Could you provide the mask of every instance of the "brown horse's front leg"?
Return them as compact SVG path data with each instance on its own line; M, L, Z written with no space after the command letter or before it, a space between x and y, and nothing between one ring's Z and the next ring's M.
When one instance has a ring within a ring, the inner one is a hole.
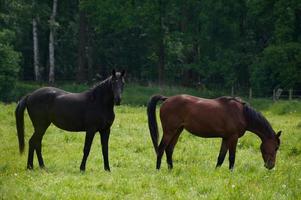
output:
M220 150L216 166L216 168L220 167L223 163L228 149L227 142L227 140L223 138L222 141Z
M237 145L238 137L239 136L236 135L232 136L232 137L228 139L229 155L229 168L232 172L233 171L235 160L236 147Z

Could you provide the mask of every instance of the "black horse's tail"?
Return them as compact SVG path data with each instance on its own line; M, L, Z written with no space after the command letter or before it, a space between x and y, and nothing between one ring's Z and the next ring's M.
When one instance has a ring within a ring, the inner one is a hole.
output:
M24 140L24 112L27 105L26 103L27 101L27 97L29 96L26 96L20 100L17 106L15 111L16 125L18 138L19 144L19 149L20 153L23 153L25 145Z
M147 109L148 121L148 122L150 133L154 148L157 154L158 146L158 129L156 117L156 108L157 102L161 100L162 101L164 101L169 98L161 95L155 95L151 97L148 103Z

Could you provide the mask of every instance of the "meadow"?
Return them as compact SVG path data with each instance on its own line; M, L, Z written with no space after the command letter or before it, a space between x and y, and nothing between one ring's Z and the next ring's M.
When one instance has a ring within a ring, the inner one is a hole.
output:
M250 103L261 111L271 123L275 130L282 130L281 143L280 149L277 155L276 167L272 170L267 170L264 165L259 148L260 140L255 134L247 132L239 141L234 172L229 172L227 157L221 168L215 169L221 139L207 139L196 137L184 131L180 137L173 156L174 160L174 170L168 170L165 156L163 157L161 171L156 171L155 166L156 158L149 133L146 115L146 106L134 103L141 100L132 99L133 103L125 100L125 104L115 108L116 116L115 121L112 127L109 145L109 157L111 169L111 173L103 171L103 162L99 134L94 139L85 173L80 172L79 168L82 157L82 151L84 143L84 134L67 132L52 126L47 130L43 140L43 153L46 170L39 169L36 155L34 159L34 170L30 171L26 169L28 141L33 132L33 128L26 112L25 115L25 136L26 144L24 156L19 154L15 124L14 111L16 103L0 104L0 199L7 199L241 199L301 199L301 102L295 101L280 101L275 103L269 100L255 100ZM134 91L139 94L139 88ZM126 93L124 99L129 98Z

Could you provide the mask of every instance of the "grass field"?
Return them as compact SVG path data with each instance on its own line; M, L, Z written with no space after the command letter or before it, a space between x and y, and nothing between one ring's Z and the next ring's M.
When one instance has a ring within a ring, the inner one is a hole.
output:
M86 173L80 173L79 166L81 161L84 138L84 134L66 132L52 126L47 131L43 141L43 155L47 170L42 170L38 168L36 156L34 162L36 168L32 171L26 170L27 154L19 156L14 116L14 111L16 104L0 105L0 199L241 199L301 199L301 102L282 102L274 103L270 101L257 100L252 103L268 118L275 130L282 130L282 143L278 153L276 167L270 171L264 168L259 148L260 140L255 134L248 133L239 140L235 168L232 174L228 169L228 160L226 159L223 166L216 170L215 166L221 140L199 138L183 132L175 149L174 156L174 170L168 171L164 156L162 162L162 167L160 171L155 170L155 154L152 145L147 125L146 108L142 106L124 106L116 107L116 118L112 128L109 146L111 173L104 172L99 135L95 137L87 164ZM32 125L26 112L25 127L26 144L33 131Z

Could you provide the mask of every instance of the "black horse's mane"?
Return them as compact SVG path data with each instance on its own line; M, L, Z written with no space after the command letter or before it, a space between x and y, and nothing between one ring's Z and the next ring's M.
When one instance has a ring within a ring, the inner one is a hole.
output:
M111 88L111 82L112 76L111 76L106 79L102 81L98 82L95 84L87 91L90 95L91 96L91 100L93 101L96 99L96 95L97 97L100 93L103 94L109 94L108 91L109 88Z
M93 85L93 87L89 90L93 90L100 87L109 85L111 80L112 76L109 76L108 78Z
M247 121L247 130L258 130L262 132L265 135L269 137L273 137L274 135L274 131L271 126L271 125L267 119L259 112L250 106L246 104L244 104L243 111Z

